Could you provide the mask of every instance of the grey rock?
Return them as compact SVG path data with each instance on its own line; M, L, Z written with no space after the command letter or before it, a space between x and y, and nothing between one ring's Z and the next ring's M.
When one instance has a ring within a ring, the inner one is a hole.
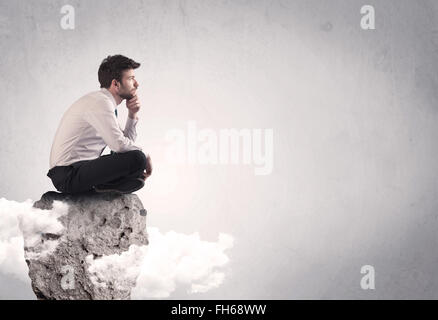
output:
M25 235L25 258L29 268L29 274L32 284L32 288L38 299L130 299L130 293L136 279L127 286L122 287L110 282L103 285L96 285L96 276L90 273L88 261L115 254L121 254L128 251L131 245L144 246L148 244L148 238L146 230L146 211L137 195L133 194L121 195L110 193L97 194L93 192L74 195L63 194L55 192L47 192L33 206L40 209L52 210L54 200L60 201L68 205L68 212L58 218L64 228L59 233L39 233L39 241L26 241ZM53 248L47 251L47 247Z

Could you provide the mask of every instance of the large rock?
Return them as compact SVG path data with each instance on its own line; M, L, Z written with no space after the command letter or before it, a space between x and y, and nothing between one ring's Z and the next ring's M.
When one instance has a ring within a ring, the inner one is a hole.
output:
M27 237L24 232L25 246L25 258L29 268L29 275L32 281L32 287L38 299L130 299L130 293L137 277L130 272L130 278L121 285L116 280L124 276L117 274L105 277L110 272L106 269L91 267L95 261L104 260L105 257L126 254L131 247L141 247L148 244L146 229L146 211L138 197L134 194L120 195L111 193L99 194L94 192L75 195L70 195L53 192L47 192L33 206L40 209L52 210L55 201L62 201L58 205L66 204L65 213L56 218L62 225L57 232L33 232L33 237ZM100 270L99 274L93 270Z

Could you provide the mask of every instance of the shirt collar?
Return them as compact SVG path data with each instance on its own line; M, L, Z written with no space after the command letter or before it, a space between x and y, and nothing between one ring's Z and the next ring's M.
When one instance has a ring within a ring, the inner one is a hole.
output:
M101 88L101 91L110 98L113 103L115 108L117 108L117 104L115 99L112 94L109 90L105 88Z

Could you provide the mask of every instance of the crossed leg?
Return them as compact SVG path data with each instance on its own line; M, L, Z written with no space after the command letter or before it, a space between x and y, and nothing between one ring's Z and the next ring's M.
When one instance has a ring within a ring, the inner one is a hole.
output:
M64 190L60 190L67 193L74 193L85 192L93 189L93 186L104 184L113 184L129 178L143 178L143 173L147 166L147 160L145 154L139 150L134 150L123 153L116 153L102 156L96 159L92 160L79 161L70 165L71 169L71 173L65 181Z

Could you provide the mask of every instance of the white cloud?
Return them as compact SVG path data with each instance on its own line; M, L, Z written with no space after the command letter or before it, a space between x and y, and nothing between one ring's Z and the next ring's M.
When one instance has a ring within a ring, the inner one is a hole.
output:
M146 246L131 245L128 251L123 252L119 255L117 254L104 256L93 260L93 255L86 256L86 261L89 265L88 271L93 274L92 275L91 279L94 285L99 286L106 287L107 283L111 283L120 290L128 290L134 286L136 278L140 271L142 262L146 252Z
M94 274L93 281L96 285L105 286L105 283L112 283L121 289L133 284L138 274L136 286L131 292L131 299L158 298L167 298L176 289L177 285L189 285L188 293L202 293L219 286L224 280L225 274L216 269L223 267L229 262L229 258L225 255L224 250L231 248L233 244L233 237L220 233L218 242L209 242L201 240L198 233L187 235L172 231L162 234L157 228L149 227L148 231L150 244L146 246L138 246L132 245L125 253L101 257L93 260L92 256L87 257L87 261L90 265L89 271Z
M62 229L62 224L56 219L67 212L67 206L61 202L55 201L52 210L42 210L32 207L33 203L30 199L23 202L10 201L1 197L0 202L0 214L2 221L0 225L0 272L9 275L26 283L30 284L30 280L28 276L28 268L25 260L24 245L28 246L37 244L39 240L39 236L41 232L59 233ZM57 241L46 241L45 243L38 246L37 251L30 254L27 258L38 258L47 254L53 251L57 245Z
M132 245L129 250L119 255L115 254L95 259L91 256L86 257L90 272L94 275L91 280L97 285L105 286L108 281L121 289L131 287L137 276L137 282L131 293L132 299L155 298L165 298L170 296L177 286L188 286L188 293L202 293L221 285L225 278L225 271L220 269L225 267L229 260L224 251L233 246L233 237L226 234L220 233L217 242L209 242L201 240L198 233L188 235L171 231L163 234L156 228L148 226L149 246L140 246ZM30 285L30 280L28 276L28 268L25 262L23 234L26 241L26 246L33 245L41 246L34 252L28 254L27 258L37 258L54 251L59 241L45 241L44 247L38 243L40 232L59 234L64 229L58 218L68 212L68 206L62 202L54 201L52 210L42 210L32 207L33 202L29 199L21 203L0 198L0 215L2 219L0 226L0 273L10 275Z
M189 293L205 292L220 285L224 281L225 274L216 269L223 267L229 262L229 257L223 252L233 246L233 238L225 234L220 234L218 242L209 242L201 240L198 233L187 235L171 231L163 234L156 228L150 227L148 231L150 243L148 247L147 255L144 259L140 274L137 280L137 285L132 292L132 299L151 298L149 297L158 298L168 297L175 289L177 284L190 285Z

